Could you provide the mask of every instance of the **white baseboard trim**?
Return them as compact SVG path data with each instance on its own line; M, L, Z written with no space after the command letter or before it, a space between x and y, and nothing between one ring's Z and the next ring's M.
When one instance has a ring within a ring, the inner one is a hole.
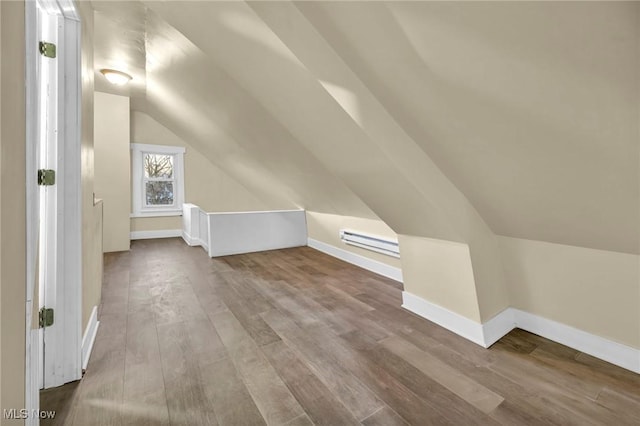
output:
M485 344L482 324L469 319L461 315L426 300L409 292L403 291L402 295L403 299L402 307L463 337L479 345L486 347Z
M191 237L187 232L183 231L182 232L182 237L186 244L193 247L202 246L207 253L209 252L208 244L204 241L199 238Z
M180 229L171 229L169 230L164 230L142 231L132 231L130 234L130 240L151 239L163 238L182 237L184 232Z
M82 339L82 370L86 370L89 360L92 349L96 338L97 332L99 326L99 322L97 318L97 306L94 306Z
M202 242L197 238L191 237L187 232L183 230L181 234L182 237L185 242L190 246L201 246Z
M640 349L633 348L558 322L541 317L530 313L513 308L509 308L514 312L517 327L548 339L562 344L587 354L640 374Z
M307 245L319 251L370 271L394 280L399 282L403 282L402 269L388 265L331 245L308 237Z
M512 330L517 327L517 318L513 308L507 308L496 315L482 325L483 331L483 339L484 343L483 346L487 348L496 342Z
M465 317L410 293L405 291L403 295L403 302L402 307L447 329L481 346L487 348L515 328L519 328L585 353L636 373L640 373L640 349L636 349L552 320L511 307L504 310L483 324L478 323Z
M29 344L27 348L26 370L27 374L27 387L25 395L25 406L28 410L35 409L40 409L40 389L44 386L43 371L44 366L40 349L40 343L41 329L29 329L26 336L29 340ZM40 423L34 418L37 416L28 416L25 420L25 426L36 426Z

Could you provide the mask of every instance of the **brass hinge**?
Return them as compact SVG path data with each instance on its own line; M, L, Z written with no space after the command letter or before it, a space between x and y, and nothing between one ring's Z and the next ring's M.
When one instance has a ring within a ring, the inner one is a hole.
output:
M56 46L55 44L42 41L40 41L39 44L39 52L44 56L50 58L56 58Z
M44 307L40 309L39 314L39 327L42 328L49 327L53 325L54 323L54 309L50 308L44 308Z
M38 185L44 186L48 186L56 184L55 183L55 172L54 170L46 169L42 169L38 170L38 180L37 178Z

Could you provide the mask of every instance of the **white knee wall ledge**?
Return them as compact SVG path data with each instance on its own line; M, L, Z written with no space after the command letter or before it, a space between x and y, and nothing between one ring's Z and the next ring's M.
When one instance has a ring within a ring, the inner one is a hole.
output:
M477 344L487 348L515 328L519 328L567 346L634 372L640 373L640 350L600 337L561 323L510 307L483 324L478 323L410 293L403 291L403 303L402 307L447 329Z

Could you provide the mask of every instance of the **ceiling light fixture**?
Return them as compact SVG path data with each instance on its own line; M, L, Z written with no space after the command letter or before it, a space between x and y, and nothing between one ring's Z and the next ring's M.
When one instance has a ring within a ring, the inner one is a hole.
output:
M121 86L127 84L131 79L132 81L132 76L126 73L112 69L101 69L100 71L110 83Z

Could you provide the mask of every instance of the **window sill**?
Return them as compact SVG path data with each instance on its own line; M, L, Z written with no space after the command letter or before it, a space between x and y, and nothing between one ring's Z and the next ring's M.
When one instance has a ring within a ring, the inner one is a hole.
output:
M158 217L182 216L182 210L162 210L158 211L147 211L131 213L129 218L135 218Z

